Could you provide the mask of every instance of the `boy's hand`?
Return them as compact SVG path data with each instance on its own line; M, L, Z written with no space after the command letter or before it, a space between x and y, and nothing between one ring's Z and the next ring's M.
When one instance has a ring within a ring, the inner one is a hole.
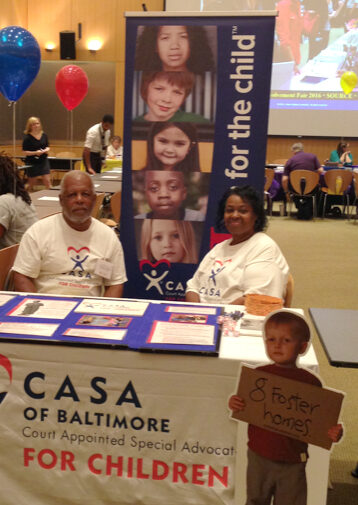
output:
M343 434L343 429L342 424L338 424L338 425L331 427L328 431L328 436L332 441L336 443L337 442L340 440Z
M229 400L229 408L233 411L243 411L245 407L245 401L240 397L236 395L232 395Z

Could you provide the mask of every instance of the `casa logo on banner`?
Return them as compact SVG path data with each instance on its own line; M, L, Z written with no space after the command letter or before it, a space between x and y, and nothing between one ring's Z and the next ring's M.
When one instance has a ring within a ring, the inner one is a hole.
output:
M185 292L183 284L180 282L177 283L170 279L170 272L171 264L168 260L164 259L153 263L148 260L144 260L140 261L140 270L142 274L148 281L145 291L153 290L161 295L166 296L174 295L184 297Z
M12 365L9 359L5 356L0 354L0 369L5 371L10 381L10 386L12 382ZM0 391L0 403L1 405L7 395L7 391ZM3 375L1 371L1 376ZM1 387L2 389L2 384Z

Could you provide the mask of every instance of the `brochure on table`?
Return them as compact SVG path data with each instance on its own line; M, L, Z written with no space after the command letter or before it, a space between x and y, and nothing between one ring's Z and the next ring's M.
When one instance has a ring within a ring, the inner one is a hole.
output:
M45 341L60 344L111 346L136 350L150 351L203 353L207 354L218 355L220 332L218 317L222 309L214 306L193 306L181 304L120 299L94 298L83 299L42 295L18 295L0 294L0 339L11 341Z

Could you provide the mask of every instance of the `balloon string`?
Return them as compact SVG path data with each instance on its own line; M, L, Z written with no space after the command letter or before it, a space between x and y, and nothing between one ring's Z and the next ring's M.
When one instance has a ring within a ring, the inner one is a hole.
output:
M13 123L12 138L13 156L13 160L14 166L17 171L17 167L15 159L16 153L16 102L10 102L8 107L12 107L13 111ZM16 180L14 177L14 194L16 197Z
M73 151L73 110L70 110L70 139L71 151ZM72 164L75 162L71 161L71 167L70 165L71 171L73 167Z

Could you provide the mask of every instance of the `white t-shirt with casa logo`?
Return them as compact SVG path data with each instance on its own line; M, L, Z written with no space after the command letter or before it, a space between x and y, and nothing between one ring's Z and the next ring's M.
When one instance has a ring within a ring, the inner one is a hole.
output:
M26 231L22 238L13 269L18 272L33 279L38 292L85 296L101 296L104 286L121 284L127 281L122 247L120 242L113 230L97 220L92 218L91 226L86 231L76 231L68 225L61 214L56 214L37 222ZM104 260L113 266L106 269L106 279L95 272L98 260Z
M263 232L258 232L247 240L235 245L230 245L231 239L226 240L218 244L204 257L192 279L187 282L187 292L194 292L199 294L201 303L230 303L241 296L251 293L268 295L283 298L285 293L289 268L285 258L276 243Z

